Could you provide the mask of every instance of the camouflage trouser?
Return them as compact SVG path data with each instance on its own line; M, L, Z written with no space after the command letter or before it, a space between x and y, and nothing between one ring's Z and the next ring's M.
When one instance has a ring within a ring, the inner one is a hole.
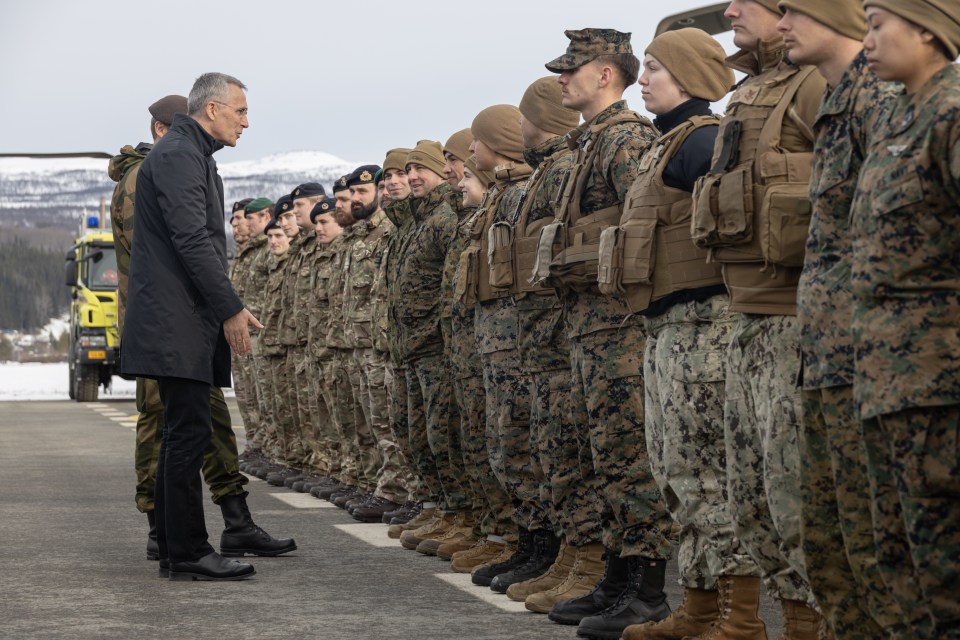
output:
M619 329L602 330L571 339L571 365L573 372L571 401L575 414L586 415L588 424L580 427L582 444L589 443L594 472L583 479L598 489L603 501L601 520L603 545L624 556L641 556L653 559L670 559L672 548L666 534L670 527L670 518L650 469L644 431L644 391L642 373L642 357L645 345L645 335L639 324L629 322Z
M232 358L233 388L234 392L245 431L246 448L252 449L260 446L262 436L260 422L259 408L255 383L253 379L253 361L251 355L239 356L233 353Z
M377 488L378 480L378 473L382 465L381 455L377 445L377 438L370 423L369 407L365 406L361 367L354 348L344 353L349 355L344 363L347 371L355 414L355 434L358 457L357 461L360 478L359 488L365 492L373 492Z
M221 388L211 387L210 395L211 415L211 440L204 454L202 473L212 495L213 502L217 504L222 497L234 495L247 495L244 487L248 482L247 477L240 473L237 446L231 418ZM136 378L136 406L139 413L136 430L135 465L137 480L135 501L139 511L146 512L154 510L154 493L158 461L164 422L158 384L154 379Z
M866 465L866 448L860 434L860 425L850 385L803 391L802 428L799 433L802 491L801 532L806 569L811 588L824 616L838 638L865 640L883 637L907 638L905 621L899 606L886 590L876 558Z
M438 497L441 510L460 511L470 508L469 501L461 485L464 470L457 465L462 458L457 430L450 427L460 418L456 415L452 391L450 371L446 358L441 354L422 357L410 363L406 370L409 432L414 458L424 480L430 482L431 476L438 479L438 486L430 492Z
M335 390L336 372L338 368L336 360L331 353L328 357L317 361L319 373L318 379L319 395L325 405L330 419L321 425L323 436L328 444L328 450L331 456L331 476L345 484L356 485L356 473L355 460L349 456L347 444L343 441L343 431L338 421L339 419L336 408L336 395Z
M464 474L473 511L479 515L476 530L483 536L494 534L499 535L510 532L514 529L511 519L514 508L499 482L493 474L487 449L485 411L485 396L482 377L473 376L452 381L460 417L460 439L463 457Z
M738 314L738 321L728 349L725 388L724 422L731 510L737 536L760 567L767 589L775 598L814 602L806 580L800 534L800 459L797 438L801 410L800 393L797 381L800 366L798 322L795 317Z
M308 390L307 397L311 422L306 430L308 450L311 462L310 470L318 475L333 477L339 472L339 442L335 436L335 428L332 423L332 414L327 398L330 393L325 384L321 367L315 356L310 353L308 348L304 354L304 373L300 383L306 385Z
M734 316L729 310L729 297L718 294L704 301L678 303L659 316L644 318L647 336L644 364L646 439L653 472L672 517L681 527L678 561L681 585L687 588L715 590L720 575L758 576L759 568L734 534L727 488L727 463L723 428L725 355L734 327Z
M960 458L958 454L960 427L960 405L955 405L915 408L862 421L862 427L867 446L867 466L875 502L874 523L878 559L889 589L913 625L914 638L960 638L960 516ZM934 627L931 632L928 614L932 617Z
M260 420L259 445L265 456L273 462L279 462L279 457L277 435L278 429L274 412L275 394L273 390L273 383L268 364L268 356L263 353L259 336L252 339L252 367L251 374L256 392L256 397Z
M332 383L336 420L342 455L342 472L346 477L344 482L362 489L369 487L371 491L375 485L375 476L368 479L364 473L357 437L358 422L363 420L362 412L355 400L350 382L350 369L355 368L351 350L335 349L331 363Z
M543 476L540 486L540 500L547 510L556 533L564 535L568 543L578 546L601 539L600 514L603 504L598 493L583 482L584 468L592 469L592 457L588 447L582 446L578 438L578 426L588 423L582 411L577 415L571 401L572 371L568 368L560 370L530 372L532 405L530 411L531 439Z
M308 469L310 451L308 444L306 432L309 422L308 408L305 396L308 390L308 386L302 378L303 372L303 358L305 354L305 347L298 345L294 345L287 348L286 359L288 390L291 417L290 430L287 441L289 466L298 469Z
M389 423L394 442L396 443L402 464L408 470L409 478L407 484L408 495L406 499L416 501L427 501L436 500L436 496L430 496L425 483L421 480L419 470L416 465L411 447L408 418L406 369L395 367L388 358L386 363L384 382L388 398Z
M293 448L292 436L294 431L293 419L291 411L291 381L287 364L286 350L280 354L267 356L267 364L268 374L271 378L270 391L271 413L276 425L274 436L276 440L276 461L280 464L289 466L293 464L292 458Z
M389 407L385 384L386 354L371 348L354 350L354 357L360 373L360 383L359 394L361 406L374 439L374 448L379 464L375 472L376 482L375 494L394 502L403 503L408 495L409 473L405 466L389 425Z
M513 521L517 526L531 530L553 529L540 501L539 464L534 458L531 443L530 411L531 401L529 378L521 369L519 351L513 349L481 354L486 404L486 435L491 467L514 506Z

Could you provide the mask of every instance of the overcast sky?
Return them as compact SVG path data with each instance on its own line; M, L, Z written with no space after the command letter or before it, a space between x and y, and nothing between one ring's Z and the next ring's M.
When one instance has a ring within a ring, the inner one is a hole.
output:
M664 16L711 3L694 0L579 0L515 0L380 2L329 2L282 0L185 1L101 0L1 0L0 11L0 152L115 151L122 145L149 139L149 104L168 93L186 94L197 75L211 70L229 73L247 84L251 125L234 148L218 152L218 161L257 159L273 153L306 149L328 152L348 160L380 161L387 149L429 138L444 141L452 132L468 126L478 111L495 103L517 104L527 85L547 73L543 64L564 52L567 42L564 28L607 27L632 32L635 52L640 56ZM625 94L634 109L643 110L638 87ZM720 37L729 51L731 39Z

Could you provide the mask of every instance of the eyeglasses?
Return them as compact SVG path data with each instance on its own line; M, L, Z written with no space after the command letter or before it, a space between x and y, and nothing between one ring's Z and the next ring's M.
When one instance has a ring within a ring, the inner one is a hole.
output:
M248 112L248 107L238 108L232 106L232 105L220 101L212 100L214 103L233 108L237 115L242 118L247 116Z

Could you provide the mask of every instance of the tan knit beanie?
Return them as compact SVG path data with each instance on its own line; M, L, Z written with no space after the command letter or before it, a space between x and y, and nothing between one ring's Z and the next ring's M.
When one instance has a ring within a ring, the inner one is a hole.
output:
M396 148L388 151L382 166L382 170L385 174L388 169L394 169L404 171L407 157L412 150L407 148Z
M779 15L782 15L782 11L778 8L778 4L779 0L753 0L756 2L771 11Z
M465 167L484 184L485 188L489 189L495 183L495 178L493 174L479 169L476 164L475 156L471 155L465 162Z
M861 0L789 0L780 0L779 7L782 12L788 9L805 14L840 34L856 40L863 40L866 34L866 19Z
M887 10L925 29L934 35L946 48L952 63L960 54L960 3L956 0L865 0L863 4L864 8L872 6Z
M471 126L471 131L474 138L481 141L493 151L505 157L518 162L524 161L521 131L519 122L521 114L516 106L502 104L489 107L481 111L474 119Z
M459 131L450 136L443 148L443 153L449 153L458 159L464 161L473 154L469 150L473 140L473 136L469 127Z
M644 52L654 57L663 65L681 87L692 97L714 102L719 100L728 93L734 82L733 71L723 64L727 54L719 42L700 29L694 28L685 28L677 30L664 32L653 40Z
M561 89L556 76L548 76L539 79L530 85L525 92L519 104L519 110L525 119L529 121L541 130L557 135L565 134L578 126L580 121L580 112L564 107L561 101Z
M427 168L434 172L441 177L445 177L443 170L446 163L440 143L436 141L426 140L420 140L412 151L407 155L404 164L404 168L410 164L417 164Z

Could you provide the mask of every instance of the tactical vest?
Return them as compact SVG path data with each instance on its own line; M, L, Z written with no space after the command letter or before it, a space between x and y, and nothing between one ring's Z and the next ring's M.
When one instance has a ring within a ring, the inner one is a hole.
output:
M547 225L556 221L548 216L535 221L531 224L527 224L534 200L529 195L538 193L550 168L556 160L564 156L569 151L561 151L546 158L534 172L525 187L524 197L514 227L513 261L514 267L514 289L517 294L553 294L553 290L538 282L534 271L537 261L541 230Z
M457 281L455 287L455 298L463 304L472 304L471 300L479 303L511 296L513 292L515 280L512 246L513 242L513 228L511 223L506 221L493 222L506 191L506 187L530 176L533 170L525 163L511 163L497 167L496 175L498 182L485 196L471 222L469 231L470 243L461 255Z
M728 104L727 115L721 123L711 171L698 180L694 188L691 234L698 247L710 249L711 259L725 263L760 263L802 268L805 242L811 213L808 191L813 159L813 152L785 152L780 147L782 130L787 111L801 85L814 72L815 68L782 64L773 71L763 74L763 81L748 82L733 92Z
M612 115L608 120L591 126L577 139L569 139L567 144L575 145L572 167L563 184L562 193L555 220L544 226L539 239L535 266L536 282L547 280L547 285L591 286L596 284L600 236L603 230L619 223L622 209L619 203L584 215L579 208L587 180L593 170L599 151L599 145L595 144L604 130L616 124L631 123L653 126L649 120L632 111L624 110ZM585 135L587 141L579 143Z
M692 202L690 192L664 185L663 172L691 134L701 127L719 125L720 116L693 116L660 138L642 157L638 169L638 176L628 192L619 226L605 229L601 235L599 252L598 281L600 291L608 295L623 294L632 313L644 311L653 301L679 291L723 284L720 264L707 262L708 252L693 243L690 230Z

